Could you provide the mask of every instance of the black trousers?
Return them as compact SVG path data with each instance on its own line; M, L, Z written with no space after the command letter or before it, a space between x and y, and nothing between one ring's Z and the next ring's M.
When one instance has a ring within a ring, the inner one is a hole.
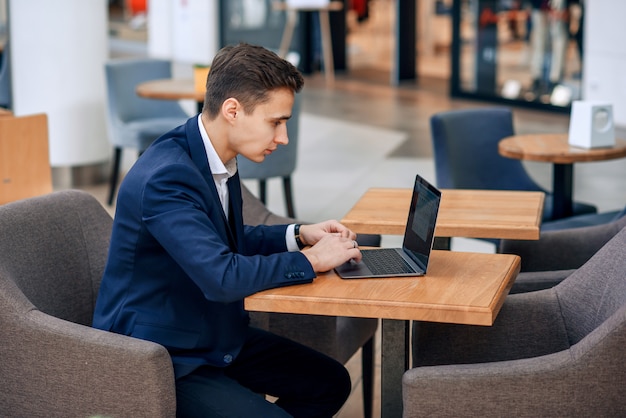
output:
M177 406L177 417L297 417L332 417L342 406L351 392L350 376L344 366L333 359L298 343L256 328L249 328L247 339L242 351L232 364L225 368L205 366L197 369L192 373L177 380L176 384ZM265 399L265 393L277 399L275 404Z

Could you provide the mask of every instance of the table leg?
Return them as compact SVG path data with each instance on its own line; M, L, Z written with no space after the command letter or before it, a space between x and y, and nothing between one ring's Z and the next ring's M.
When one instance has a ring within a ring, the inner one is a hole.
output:
M332 86L334 82L334 60L333 56L332 43L329 19L329 12L326 10L320 10L319 13L320 28L322 43L324 72L327 85Z
M553 208L552 219L559 219L573 215L573 164L553 164Z
M451 237L435 237L434 240L433 245L433 249L440 250L450 250L451 248Z
M286 15L286 21L284 30L279 49L278 55L282 58L286 57L290 47L293 34L297 21L297 10L287 10Z
M409 359L410 321L386 319L382 319L381 370L381 418L402 417L402 376L409 366Z
M395 42L391 80L392 85L397 85L404 81L417 80L417 75L416 71L417 63L416 40L417 29L416 22L416 0L395 0L395 6L396 20L394 38Z

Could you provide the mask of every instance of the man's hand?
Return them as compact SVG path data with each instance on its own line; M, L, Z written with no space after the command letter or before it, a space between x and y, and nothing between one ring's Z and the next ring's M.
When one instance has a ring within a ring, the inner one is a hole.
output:
M356 234L338 222L333 220L311 225L302 225L300 228L300 236L304 244L312 246L302 251L309 261L316 272L322 272L327 271L352 259L360 262L361 256L360 251L356 242Z
M342 237L352 240L356 240L356 234L337 221L335 220L329 220L321 223L306 225L301 225L300 230L300 237L303 243L304 244L313 246L325 236L330 235Z

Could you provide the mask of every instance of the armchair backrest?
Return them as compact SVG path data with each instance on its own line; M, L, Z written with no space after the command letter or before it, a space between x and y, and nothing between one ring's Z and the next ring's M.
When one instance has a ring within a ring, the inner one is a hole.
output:
M109 61L105 65L105 70L107 90L107 105L109 121L113 128L135 120L164 117L171 118L187 118L187 115L177 101L145 99L138 96L135 91L137 84L150 80L171 78L171 62L167 60L150 58L121 58Z
M95 416L174 417L176 408L175 385L171 358L164 347L154 343L89 327L107 254L112 219L95 198L82 191L63 191L19 201L0 206L0 334L4 338L0 346L0 415L13 417L50 416L91 417Z
M91 325L94 306L108 251L112 219L98 201L86 192L76 191L63 191L0 206L0 284L3 298L12 298L17 309L31 309L33 305L39 310L52 316L87 326ZM16 292L9 292L16 286L24 296Z
M519 160L510 159L500 156L498 152L498 142L503 138L514 135L512 110L505 107L491 107L440 112L431 117L431 136L433 145L437 186L441 188L521 190L544 191L530 177Z
M605 245L586 263L565 280L555 287L569 339L571 344L577 343L626 305L626 226Z

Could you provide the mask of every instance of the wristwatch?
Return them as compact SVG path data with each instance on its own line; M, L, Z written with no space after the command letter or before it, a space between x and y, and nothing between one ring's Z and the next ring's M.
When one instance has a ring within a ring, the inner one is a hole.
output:
M304 249L306 246L302 241L300 237L300 230L301 224L295 224L294 228L294 232L295 240L297 245L300 250Z

